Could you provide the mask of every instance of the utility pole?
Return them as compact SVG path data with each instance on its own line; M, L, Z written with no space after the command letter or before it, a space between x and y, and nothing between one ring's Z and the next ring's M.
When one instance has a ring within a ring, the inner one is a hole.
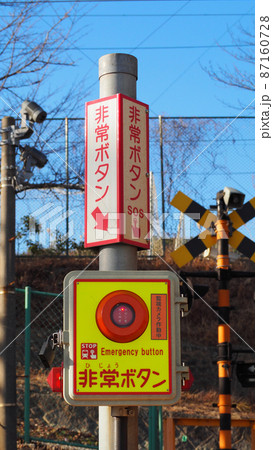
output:
M125 408L101 406L99 409L99 450L125 450L130 448L130 450L137 450L138 446L138 407ZM111 96L120 93L136 99L137 60L133 55L115 53L102 56L99 61L100 98ZM100 248L99 265L99 270L104 271L117 270L115 271L137 270L137 247L121 243L117 244L106 245ZM130 445L127 444L130 438Z
M20 146L21 158L24 162L24 166L20 173L16 173L15 158L15 147L19 145L19 140L29 138L33 132L32 126L34 122L41 123L45 120L47 114L37 103L26 100L22 103L21 116L21 127L15 126L15 119L9 116L3 117L1 131L2 135L1 170L1 227L0 250L0 446L1 450L16 450L16 355L15 348L16 326L15 275L15 199L16 177L23 183L25 179L29 179L32 174L32 167L36 166L42 168L47 162L46 156L41 152L33 147L28 146L24 147Z
M218 403L220 419L219 449L231 450L232 446L231 441L231 356L230 329L229 325L230 321L230 309L229 272L230 267L229 256L229 244L230 224L227 212L227 208L224 202L223 195L223 191L217 192L217 220L216 224L217 252L217 267L219 284L218 291L218 312L219 316L218 333L218 362L219 396L219 403Z
M0 257L0 446L1 450L16 450L16 363L15 344L16 320L15 297L14 285L15 283L15 172L15 145L11 144L9 140L10 134L10 127L15 124L15 119L11 117L7 116L2 119L2 143L1 166L1 234Z
M66 175L66 256L70 255L69 254L69 189L68 184L69 186L69 130L68 117L65 117L65 155Z

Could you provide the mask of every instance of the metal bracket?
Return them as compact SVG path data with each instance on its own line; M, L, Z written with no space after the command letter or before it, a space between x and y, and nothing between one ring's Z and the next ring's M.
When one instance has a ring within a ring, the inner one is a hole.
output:
M15 125L10 125L10 126L3 128L0 129L0 133L2 134L6 132L10 132L14 130Z
M229 222L228 226L229 230L229 237L233 237L232 236L234 229L231 221L229 217L228 216Z
M210 225L207 230L210 232L211 236L216 236L216 227L215 222L212 221Z
M135 409L132 407L113 406L111 408L111 416L114 417L131 417L135 416Z
M29 120L29 126L27 123L27 118L22 118L21 127L19 128L15 125L10 125L9 127L3 128L1 129L1 133L8 133L8 135L7 139L2 140L0 144L0 145L4 145L11 144L9 145L19 146L20 144L20 140L29 138L33 133L33 128L32 130L33 122Z
M175 298L175 303L180 305L182 316L183 318L189 311L189 304L188 297L184 296L179 297Z
M11 165L9 166L3 166L3 169L8 170L12 170L16 169L16 166Z
M64 331L60 330L59 331L52 334L53 344L53 348L58 347L63 347L64 340L63 336L63 332Z
M63 331L62 334L62 346L65 345L69 345L69 331Z
M14 136L14 134L16 127L15 125L10 125L10 126L0 129L1 134L8 133L8 137L6 139L2 139L0 145L7 145L12 144L10 145L15 145Z
M1 129L1 133L8 133L8 135L7 139L2 139L1 144L2 145L11 145L18 146L19 144L19 140L16 136L15 134L16 132L16 125L10 125L9 127L3 128Z
M176 371L181 373L181 378L187 380L189 380L189 366L183 365L181 366L177 366ZM182 364L184 364L183 362Z

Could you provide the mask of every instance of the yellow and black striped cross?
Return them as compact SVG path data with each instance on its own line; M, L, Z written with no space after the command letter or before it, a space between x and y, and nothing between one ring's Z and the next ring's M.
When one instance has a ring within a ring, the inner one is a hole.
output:
M171 205L190 217L206 229L197 236L170 254L177 265L181 267L215 244L216 244L216 235L214 235L211 229L211 225L216 223L218 217L186 195L179 191L175 196L171 203ZM243 254L253 261L255 261L255 246L254 242L242 234L237 229L255 216L255 196L240 208L232 212L229 217L232 227L229 239L229 244Z

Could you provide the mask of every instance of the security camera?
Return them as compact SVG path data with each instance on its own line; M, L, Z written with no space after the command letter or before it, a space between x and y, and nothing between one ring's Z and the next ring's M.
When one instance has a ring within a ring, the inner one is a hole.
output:
M24 147L20 147L21 153L20 160L24 161L25 165L26 165L28 161L30 166L35 166L39 168L43 168L47 162L48 160L45 154L33 147L27 145Z
M28 120L32 122L43 123L47 116L47 114L38 104L33 101L25 100L22 104L22 108L20 112L22 116L26 115L28 116Z
M225 187L223 191L223 198L224 202L229 209L239 208L243 205L245 197L245 194L244 194L237 190L233 188L227 187Z
M43 344L39 353L39 357L45 368L50 368L52 364L55 357L55 347L53 338L53 334L52 333L46 340Z
M14 145L19 146L19 141L23 139L28 139L32 135L34 130L32 126L34 122L41 123L47 118L47 114L38 104L33 101L26 100L22 103L21 112L20 110L21 116L21 122L20 127L15 126L15 128L11 134L11 141Z
M50 335L43 344L39 353L39 357L45 368L50 368L52 364L55 357L55 353L56 347L61 347L62 345L62 332L61 330L58 332L56 332Z
M33 147L27 146L19 146L21 152L20 159L24 162L22 170L17 170L16 178L17 184L24 184L25 180L29 181L33 174L33 167L43 168L48 161L46 156L40 151Z

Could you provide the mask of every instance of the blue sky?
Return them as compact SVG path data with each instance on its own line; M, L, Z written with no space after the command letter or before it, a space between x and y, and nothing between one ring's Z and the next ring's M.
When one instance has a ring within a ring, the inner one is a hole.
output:
M98 74L97 61L103 54L119 52L132 54L137 57L139 66L138 95L139 100L146 102L150 105L151 115L187 116L198 115L232 115L239 110L226 106L223 101L236 108L238 98L245 107L253 100L253 93L227 87L210 79L201 66L208 66L211 61L213 65L232 67L235 62L222 47L233 44L229 32L240 35L240 26L253 31L254 23L254 4L253 0L239 1L201 1L118 1L94 2L82 5L85 18L79 18L79 23L83 28L85 34L77 44L81 51L69 50L71 57L77 59L77 67L70 71L79 77L86 74L88 81L96 83L88 96L92 99L98 97ZM57 4L53 6L57 11L65 6ZM229 51L237 51L233 47L227 47Z
M149 104L151 115L185 116L216 115L233 115L238 113L238 99L242 105L247 106L253 99L253 93L225 86L210 79L201 66L208 66L210 61L216 69L217 65L231 69L236 61L227 53L237 50L229 46L234 44L231 39L230 33L240 37L242 27L249 31L254 31L254 0L206 0L170 1L99 1L79 2L77 9L77 20L74 28L76 39L74 43L72 36L66 44L66 59L75 61L75 67L62 67L44 83L44 91L58 87L60 97L70 85L80 84L83 78L90 87L86 96L86 102L99 97L98 60L103 54L119 52L132 54L137 57L139 65L138 99ZM72 2L59 1L55 0L34 19L36 29L45 29L71 7ZM75 112L75 116L83 116L84 112L83 104ZM252 66L245 65L246 70L254 70Z
M210 64L231 69L236 62L228 53L237 50L228 46L233 45L229 32L241 38L240 26L252 33L254 30L255 0L208 0L170 1L81 1L77 7L78 15L75 31L83 36L74 43L67 42L66 58L76 61L74 67L62 67L44 82L41 98L48 89L58 88L60 99L69 86L80 84L84 78L89 87L84 101L90 101L99 97L98 60L103 54L119 52L136 55L139 64L138 99L150 105L150 115L183 116L232 116L240 113L239 103L245 107L254 100L254 93L223 85L209 78L202 68ZM231 171L251 173L242 188L231 180L232 186L242 190L247 189L246 201L254 195L254 186L251 175L254 171L254 123L250 135L248 130L239 131L240 137L252 139L249 145L243 143L242 154L237 153L234 147L231 152L223 151L223 165ZM264 212L268 210L268 198L264 194L264 181L272 178L272 165L268 164L267 156L272 153L271 142L260 139L258 156L260 176L260 217L263 217L263 229L260 224L260 248L268 249L268 236L264 229ZM34 18L36 29L44 29L71 6L71 2L53 0L40 16ZM264 281L272 276L270 272L270 264L262 264L261 277L264 293L259 290L259 299L268 298L267 285ZM256 7L261 15L269 14L270 1L266 0L257 0ZM263 325L263 334L265 329L271 330L271 314L264 314L264 308L259 308ZM84 117L84 103L80 103L74 112L74 117ZM219 173L219 184L215 184L214 193L226 184ZM267 383L260 383L267 391L256 397L262 399L269 397ZM254 109L247 108L243 115L254 116ZM28 214L33 208L33 199L30 197ZM53 100L49 99L43 106L50 108ZM246 70L255 70L250 65L240 66ZM7 7L0 6L0 12L8 13ZM12 106L19 112L21 103ZM243 183L244 177L239 174L238 182ZM271 427L262 426L262 434ZM259 136L259 125L256 126L256 136ZM209 195L207 206L213 202ZM263 323L267 315L268 327ZM259 349L264 348L264 338ZM265 154L265 144L269 146ZM15 0L12 8L19 1ZM200 170L193 166L194 171ZM261 360L261 367L265 366Z
M118 52L133 54L138 60L137 98L150 105L150 116L235 116L251 103L253 107L254 93L222 84L210 78L202 67L212 65L216 70L218 65L231 71L236 63L245 72L254 71L253 65L239 63L228 53L238 53L231 36L243 39L242 28L254 34L255 4L253 0L217 0L168 1L80 1L76 8L77 14L73 34L65 44L65 56L68 61L75 61L75 66L61 66L46 79L35 100L43 99L42 106L48 111L64 96L71 85L76 87L85 83L84 100L79 102L73 113L73 117L84 117L84 103L99 98L98 59L105 54ZM221 168L213 172L204 187L200 181L205 173L210 173L210 160L207 149L191 167L190 172L192 185L201 186L206 199L206 208L212 203L217 191L228 185L243 191L248 201L254 194L254 121L245 123L237 120L223 134L221 130L227 126L227 121L208 138L216 141L208 148L217 151L218 164ZM71 7L72 2L54 0L38 15L33 17L34 31L45 30ZM57 90L57 96L47 99L46 95L49 90ZM246 108L243 114L247 116L254 116L253 108ZM33 196L29 196L29 209L31 214L33 207ZM22 89L21 95L31 97L31 91ZM161 191L159 175L157 175L157 195ZM19 113L21 100L17 104L12 106ZM204 141L200 146L200 152L209 144ZM7 13L9 8L1 6L0 11ZM232 132L236 138L236 146L232 141ZM155 170L152 163L155 156L151 157L151 170ZM52 148L56 148L55 142L49 142ZM64 107L61 116L66 116L66 111ZM28 201L27 195L24 199L24 207ZM185 189L183 184L178 185L181 190ZM184 191L187 195L191 196L191 191ZM154 146L151 141L151 153ZM194 199L201 202L201 198ZM245 45L249 43L246 38ZM247 234L247 230L241 230Z

